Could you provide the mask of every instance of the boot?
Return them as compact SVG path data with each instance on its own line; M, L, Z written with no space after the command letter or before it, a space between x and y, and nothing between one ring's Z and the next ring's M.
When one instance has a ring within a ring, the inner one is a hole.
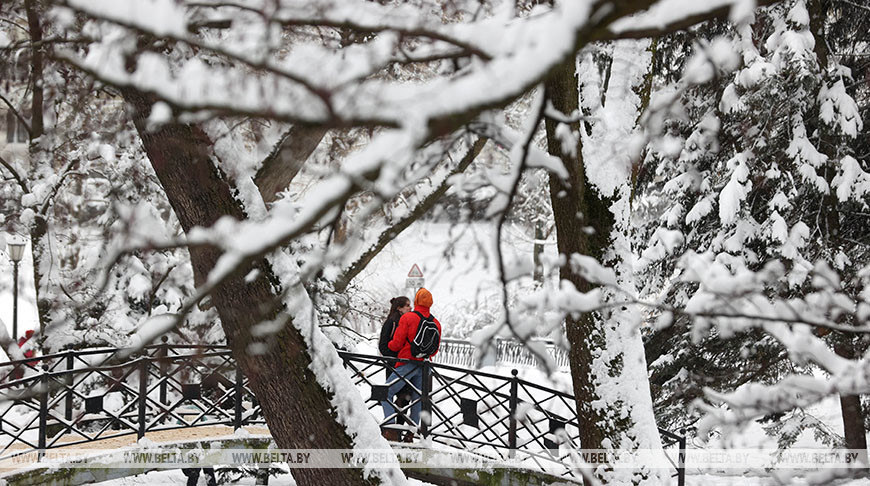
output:
M403 441L403 442L408 443L412 443L414 439L415 435L412 431L407 431L404 436Z
M387 440L391 442L399 442L399 431L393 429L389 429L383 428L382 431L382 436Z

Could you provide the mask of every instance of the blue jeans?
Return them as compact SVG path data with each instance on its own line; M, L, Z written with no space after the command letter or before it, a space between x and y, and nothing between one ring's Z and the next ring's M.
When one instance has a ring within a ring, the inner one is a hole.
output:
M422 390L422 366L417 364L408 363L400 366L397 366L387 381L388 389L387 396L387 400L382 401L386 425L395 423L395 416L396 410L392 402L395 396L406 384L410 383L415 389L412 393L412 401L410 417L414 425L419 425L421 408L422 404L420 398L420 390Z

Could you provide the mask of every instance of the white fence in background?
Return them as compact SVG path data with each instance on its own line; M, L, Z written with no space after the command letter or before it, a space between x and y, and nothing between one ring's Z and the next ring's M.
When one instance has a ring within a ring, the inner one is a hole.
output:
M508 366L534 368L539 367L538 357L523 343L516 341L497 338L496 343L495 362L484 362L483 365ZM439 351L431 360L436 363L471 368L479 367L475 354L476 346L468 341L448 339L443 339ZM549 341L533 340L534 344L543 344L551 358L555 361L558 371L569 372L569 363L568 352Z

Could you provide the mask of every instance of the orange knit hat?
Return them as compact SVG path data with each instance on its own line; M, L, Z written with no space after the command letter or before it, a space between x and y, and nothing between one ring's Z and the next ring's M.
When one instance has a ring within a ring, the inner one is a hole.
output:
M428 290L424 288L420 288L417 292L415 296L415 306L420 305L418 306L431 307L433 302L432 294Z

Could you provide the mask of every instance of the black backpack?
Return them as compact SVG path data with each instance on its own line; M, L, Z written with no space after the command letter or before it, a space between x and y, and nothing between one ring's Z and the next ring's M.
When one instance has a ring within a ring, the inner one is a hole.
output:
M413 340L409 342L411 349L411 353L414 358L424 359L429 357L439 350L440 342L440 331L437 325L434 321L434 316L424 317L419 311L412 311L420 317L420 322L415 336Z
M392 339L398 326L398 319L388 319L383 325L379 339L378 348L382 356L391 357L397 357L398 353L389 349L388 344Z

